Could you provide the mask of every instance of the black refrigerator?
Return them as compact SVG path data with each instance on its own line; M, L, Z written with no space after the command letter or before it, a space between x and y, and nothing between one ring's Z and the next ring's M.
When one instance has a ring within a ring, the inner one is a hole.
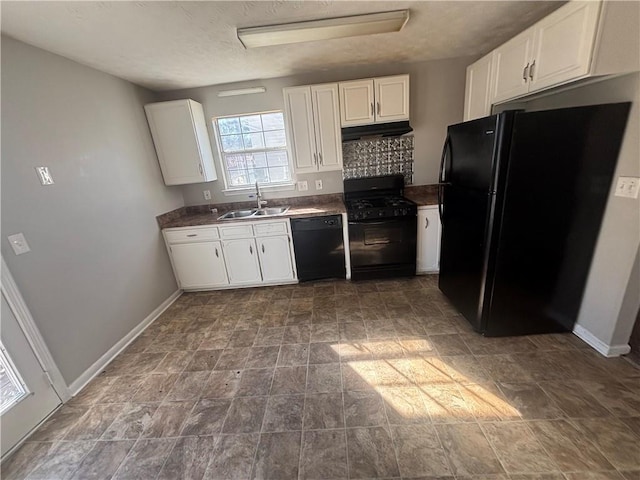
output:
M439 204L442 227L439 288L476 331L488 336L502 336L571 331L577 317L609 193L631 103L619 103L534 112L512 111L450 126L443 150L440 172Z

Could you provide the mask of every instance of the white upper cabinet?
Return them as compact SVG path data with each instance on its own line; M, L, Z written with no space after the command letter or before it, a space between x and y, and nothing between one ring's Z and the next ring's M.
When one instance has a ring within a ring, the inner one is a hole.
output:
M375 122L380 123L409 120L409 75L400 75L396 76L378 78L374 79L375 101L376 106L375 117Z
M530 92L589 74L591 56L597 29L600 4L596 2L569 2L568 4L552 13L536 24L535 29L535 43L531 63L529 67Z
M293 151L295 170L300 173L320 171L338 170L342 168L342 149L339 116L338 91L338 84L330 84L284 88L284 93L286 116Z
M375 123L374 88L374 83L372 78L367 80L359 80L339 83L340 97L340 112L341 126L344 127L370 124Z
M344 127L409 120L409 75L398 75L387 77L343 82L339 82L340 98L340 114L341 126Z
M491 101L496 102L526 94L529 90L529 85L528 70L531 60L534 38L534 29L530 28L515 37L494 50L493 71L493 81Z
M494 54L492 52L484 57L467 67L466 78L466 84L464 110L464 121L480 118L491 114L491 86L493 58Z
M177 185L212 181L217 179L212 152L202 105L192 100L186 99L145 105L145 110L165 183L167 185Z

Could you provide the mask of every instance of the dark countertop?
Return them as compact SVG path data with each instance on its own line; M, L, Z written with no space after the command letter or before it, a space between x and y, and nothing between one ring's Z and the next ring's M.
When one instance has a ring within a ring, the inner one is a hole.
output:
M183 207L155 217L161 229L168 228L208 225L223 225L233 221L242 222L250 219L218 220L219 217L231 210L256 208L254 202L241 202L213 205L203 205ZM267 207L273 207L289 205L290 209L287 214L267 217L251 217L251 221L263 221L281 218L311 217L318 216L340 214L346 211L341 194L324 195L288 198L269 200ZM217 213L211 213L210 208L218 208Z
M254 202L240 202L212 205L202 205L182 207L156 217L160 229L169 228L208 225L223 225L234 220L217 220L220 216L232 210L256 208ZM251 217L251 221L259 221L285 218L308 217L341 214L346 211L342 198L342 194L322 195L286 198L269 200L267 207L273 207L289 205L291 209L284 215L265 217ZM420 186L407 186L404 193L406 197L421 206L437 205L437 185L422 185ZM210 208L218 208L217 213L211 213ZM237 223L245 220L234 219Z

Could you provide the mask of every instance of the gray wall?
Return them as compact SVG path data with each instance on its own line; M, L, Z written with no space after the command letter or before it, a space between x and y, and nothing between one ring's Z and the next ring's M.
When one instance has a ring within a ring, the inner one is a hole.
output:
M429 184L437 181L441 149L448 125L462 121L464 97L466 66L475 61L475 56L418 63L383 65L340 69L309 74L168 92L157 93L158 100L189 98L203 104L207 120L217 116L280 109L284 108L282 89L289 86L304 85L406 73L410 73L410 115L415 137L415 184ZM224 186L211 123L207 121L220 179L206 184L196 184L183 187L185 205L204 204L202 190L210 189L215 203L221 203L247 200L247 195L227 196L222 193ZM308 192L288 191L267 193L266 198L272 198L342 192L341 171L328 173L299 175L298 180L308 180L309 188ZM217 91L263 85L268 90L263 94L218 98ZM315 192L315 179L323 179L323 190Z
M578 323L607 345L622 345L627 343L631 333L640 301L638 270L633 268L640 243L640 200L616 197L612 186L592 264L579 317ZM536 110L628 101L633 102L615 174L614 186L618 176L640 176L640 73L633 73L540 98L525 104L527 110Z
M119 79L17 41L2 37L2 172L1 251L65 380L72 382L174 292L177 288L154 216L183 205L180 188L166 188L163 183L142 106L153 99L150 92ZM24 233L32 251L15 257L5 236L18 232ZM44 187L39 184L34 166L49 166L56 184Z

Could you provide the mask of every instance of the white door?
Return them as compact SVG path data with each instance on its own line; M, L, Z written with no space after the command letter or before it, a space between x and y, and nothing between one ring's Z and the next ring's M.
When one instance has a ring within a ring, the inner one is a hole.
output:
M467 67L464 112L464 121L468 121L490 115L491 111L491 100L490 98L493 52Z
M399 76L383 77L374 79L375 101L375 123L382 123L409 120L409 75L397 75Z
M317 170L317 158L311 98L311 89L307 86L300 87L284 88L284 95L286 114L286 118L294 159L295 172L311 172Z
M374 108L374 94L373 79L367 80L359 80L339 83L340 101L340 110L341 126L345 127L370 124L374 123L375 119Z
M254 238L242 239L227 240L223 241L224 257L230 284L232 285L253 284L260 283L262 280L258 258L258 254Z
M284 236L265 237L257 239L262 274L264 282L270 282L290 280L294 280L294 274L290 248L290 241L289 236Z
M332 84L312 86L311 91L313 103L313 108L316 142L318 153L318 167L319 171L340 170L342 167L342 146L340 124L338 90L338 84Z
M1 310L2 320L0 334L1 339L0 354L0 425L1 451L2 457L57 407L62 402L51 385L47 376L31 347L11 308L2 293L1 304Z
M211 242L184 244L176 244L170 246L171 253L174 266L181 288L187 289L201 287L211 287L227 285L228 283L220 241L215 242Z
M416 270L419 272L435 272L439 270L440 245L441 233L441 226L437 207L434 208L418 209L418 229L417 242L418 246L417 257L417 266Z
M531 91L533 91L570 80L589 73L592 48L595 39L601 2L571 2L552 13L536 24L535 35L534 64L530 67Z
M532 27L528 29L494 50L494 65L492 102L494 103L519 96L525 94L529 91L529 68L531 61L533 46L533 38L534 32Z

